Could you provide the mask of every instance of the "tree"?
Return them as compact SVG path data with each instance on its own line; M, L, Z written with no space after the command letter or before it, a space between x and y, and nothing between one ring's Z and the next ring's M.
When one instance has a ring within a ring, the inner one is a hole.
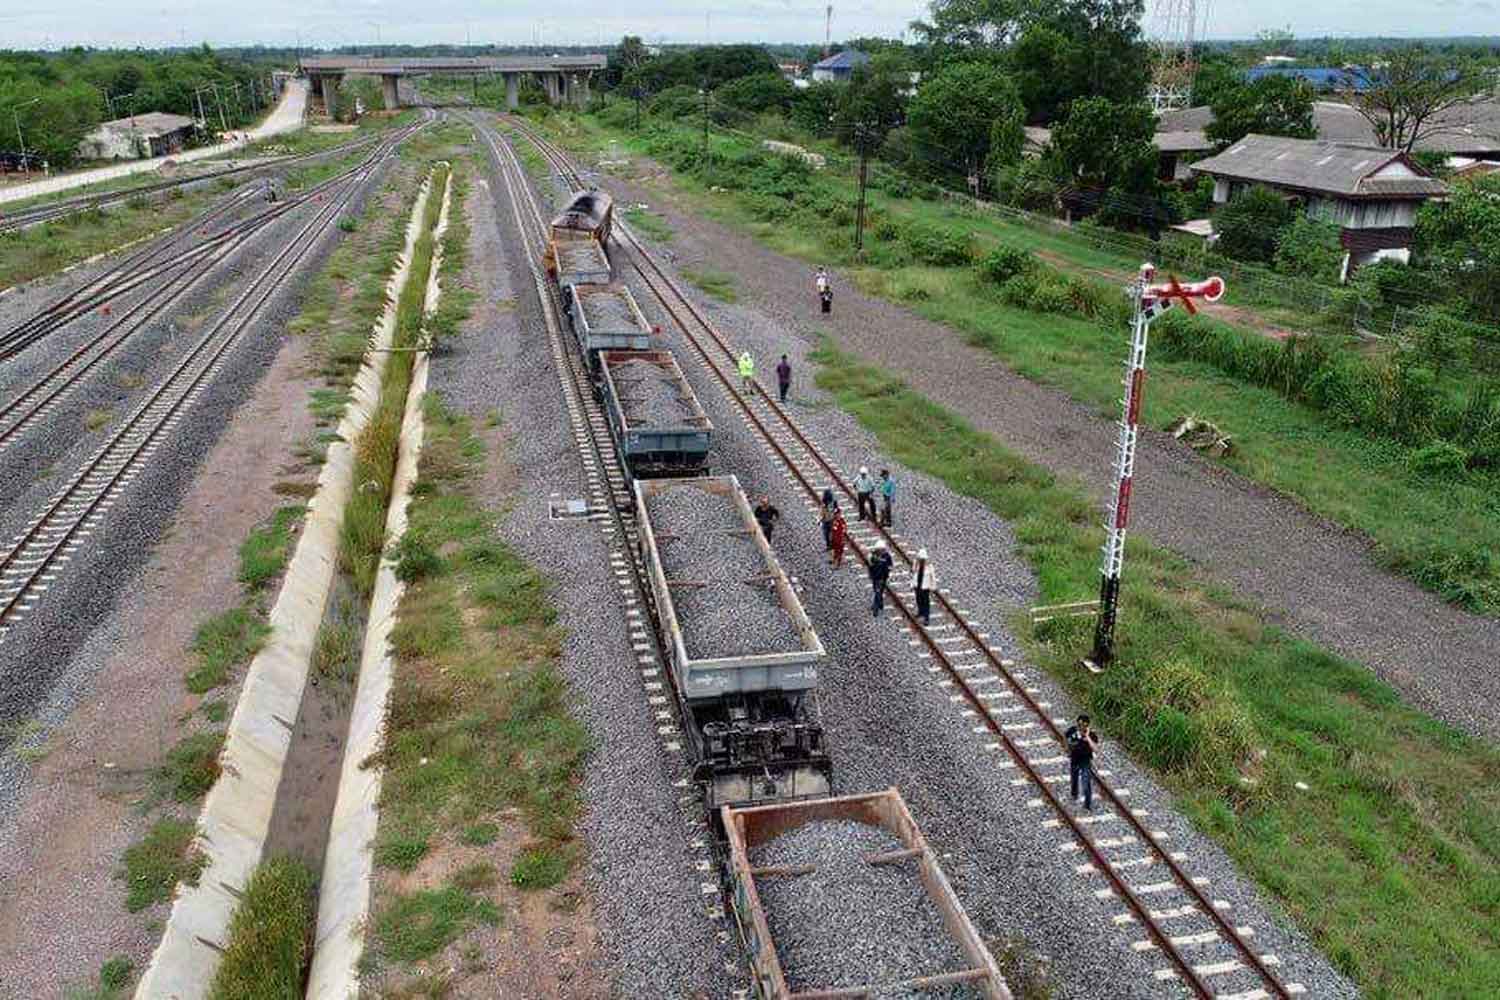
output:
M1313 118L1314 95L1311 87L1303 80L1289 76L1271 75L1221 91L1213 106L1213 120L1205 130L1206 137L1224 148L1252 133L1308 139L1315 138L1317 133Z
M1071 43L1058 29L1048 24L1035 24L1027 29L1010 49L1009 61L1026 113L1026 121L1044 125L1060 115L1072 94L1066 71Z
M1455 184L1447 202L1429 202L1418 211L1416 226L1416 255L1418 263L1435 268L1445 275L1456 293L1465 299L1476 316L1490 322L1500 322L1500 174L1491 174L1474 180Z
M733 110L752 114L766 111L785 112L790 108L795 91L792 85L778 72L761 72L729 81L715 90L713 96L718 103Z
M1274 257L1282 229L1291 222L1295 211L1280 195L1268 188L1257 185L1239 194L1218 210L1214 217L1214 227L1218 235L1217 248L1229 256L1243 261L1270 262Z
M1066 118L1051 131L1051 147L1063 173L1075 185L1091 188L1116 188L1135 194L1149 193L1154 189L1157 157L1152 141L1155 116L1144 101L1122 104L1100 97L1089 97L1073 102Z
M835 133L839 140L862 152L872 153L882 145L888 133L901 122L905 99L903 92L908 78L904 62L881 56L854 70L847 85L840 90L835 117Z
M992 128L998 119L1018 119L1024 112L1016 87L1009 76L994 66L980 63L952 63L924 81L910 104L908 117L911 136L919 158L930 171L949 174L977 175L989 152Z
M1000 45L1011 41L1020 30L1033 5L1029 0L932 0L930 21L912 21L912 27L923 41L935 47L975 47Z
M1470 68L1414 45L1389 52L1376 68L1355 68L1347 72L1345 95L1347 101L1371 124L1380 145L1409 153L1421 140L1457 127L1447 114L1484 88L1484 78Z
M608 88L618 87L628 77L632 77L635 72L649 61L650 56L647 48L639 36L622 36L621 42L608 54L608 61L604 74L604 85Z
M1191 102L1194 106L1213 106L1224 92L1240 87L1244 81L1244 72L1232 60L1226 57L1208 55L1201 59L1194 77L1192 89Z

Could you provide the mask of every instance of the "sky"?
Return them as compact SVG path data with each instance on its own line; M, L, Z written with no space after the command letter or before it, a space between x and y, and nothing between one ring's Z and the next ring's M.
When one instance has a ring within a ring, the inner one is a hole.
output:
M281 45L303 44L330 47L355 44L492 42L504 44L611 44L625 33L641 35L651 42L747 42L822 41L825 5L817 0L746 0L734 3L673 0L501 0L256 0L234 3L218 0L191 3L156 0L6 0L0 7L0 48L51 48L79 44L101 47L155 47L206 42L216 46L258 43ZM1197 0L1208 17L1208 38L1244 38L1263 28L1288 28L1299 37L1384 35L1423 36L1500 33L1500 0L1211 0ZM834 0L833 35L836 39L868 35L898 37L911 21L928 13L926 0Z

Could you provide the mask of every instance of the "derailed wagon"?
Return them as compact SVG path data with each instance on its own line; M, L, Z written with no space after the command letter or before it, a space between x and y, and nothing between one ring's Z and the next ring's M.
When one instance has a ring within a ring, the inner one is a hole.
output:
M622 284L577 285L564 287L564 304L571 329L583 355L593 369L597 369L598 352L606 350L649 350L652 346L653 328L646 319L629 288Z
M601 379L611 433L631 477L681 476L696 474L706 467L713 426L669 350L648 351L604 351L599 354Z
M655 615L693 753L695 776L713 816L719 806L829 795L832 768L813 709L819 666L826 653L790 582L760 530L736 477L637 479L634 484L642 559L649 575Z
M755 996L761 1000L910 996L959 997L1011 1000L1010 990L898 791L893 788L876 793L744 807L726 806L719 811L727 843L727 876L734 915L751 965Z

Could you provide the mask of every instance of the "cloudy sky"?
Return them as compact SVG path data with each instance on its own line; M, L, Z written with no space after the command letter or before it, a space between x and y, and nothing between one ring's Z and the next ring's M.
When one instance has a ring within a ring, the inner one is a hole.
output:
M625 33L640 34L652 42L813 41L823 38L823 4L817 0L748 0L739 3L623 0L508 0L487 3L470 0L278 0L180 2L154 0L7 0L0 4L0 48L27 48L82 44L101 46L155 46L206 41L215 45L251 43L296 44L299 28L305 44L329 46L383 42L477 42L608 43ZM1199 0L1209 11L1209 37L1246 37L1265 27L1289 28L1300 37L1384 34L1393 35L1500 34L1500 0L1250 0ZM898 36L912 19L926 15L927 0L834 0L834 37Z

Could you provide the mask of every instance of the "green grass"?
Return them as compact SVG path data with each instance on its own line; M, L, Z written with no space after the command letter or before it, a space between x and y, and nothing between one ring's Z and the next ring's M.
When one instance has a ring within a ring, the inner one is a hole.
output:
M560 883L566 876L570 866L569 860L555 848L546 846L525 848L513 864L510 875L511 883L520 890L533 891L552 887Z
M224 743L224 733L216 731L195 733L182 739L167 753L163 762L157 767L153 782L157 795L182 803L192 801L206 794L220 775L219 756Z
M405 547L446 554L411 580L402 599L394 641L399 661L387 713L387 743L380 762L386 767L376 848L379 863L407 870L450 835L468 844L491 841L499 832L489 817L503 808L519 808L536 840L571 861L572 828L581 808L577 779L589 741L569 712L567 689L558 669L561 641L545 580L494 535L493 519L471 490L484 456L466 418L457 417L431 393L426 402L424 444Z
M202 694L227 682L230 669L246 662L263 646L270 633L270 627L249 607L239 606L220 613L206 620L197 627L191 649L197 656L197 665L187 674L186 682L189 692Z
M229 704L220 698L202 703L200 708L206 720L212 724L219 724L225 721L229 714Z
M675 234L667 221L658 214L638 207L631 207L623 213L624 218L630 226L644 236L657 243L669 242Z
M363 615L352 603L335 596L315 640L312 656L312 668L319 678L351 686L357 678L364 637Z
M262 588L280 576L290 558L296 535L296 529L306 511L305 506L289 505L277 509L265 523L253 529L239 548L239 582L251 590Z
M303 996L303 974L311 955L316 913L313 872L301 861L288 857L275 857L261 863L251 877L231 919L222 961L216 972L209 993L210 1000L297 1000Z
M397 895L380 908L373 921L373 943L379 959L405 963L417 962L434 956L474 924L498 925L501 918L500 910L494 903L455 885Z
M738 301L738 292L735 286L733 275L715 270L705 270L683 269L682 274L689 282L706 294L722 302L733 304Z
M143 839L125 850L122 867L116 874L126 885L125 907L129 912L137 912L153 904L168 901L178 881L196 885L198 877L207 861L206 856L192 847L196 829L192 823L164 817L155 822Z
M1398 695L1364 669L1287 635L1210 583L1184 561L1135 537L1127 547L1127 586L1119 624L1119 661L1097 679L1075 667L1089 640L1086 626L1032 633L1030 652L1094 714L1102 732L1155 770L1193 821L1221 844L1371 997L1490 995L1500 992L1500 753L1402 704ZM1095 592L1101 532L1095 507L1080 487L1031 464L887 374L825 347L817 381L879 438L885 454L985 503L1014 528L1020 550L1039 580L1041 603L1075 600Z
M64 995L66 1000L125 1000L133 975L133 964L128 956L118 955L104 961L101 965L96 983L85 986L76 986L68 989Z
M871 193L866 254L857 259L851 241L853 181L836 170L807 175L793 202L730 185L726 178L676 174L675 187L692 211L744 231L775 251L812 263L833 263L863 291L900 303L928 319L950 326L1027 378L1059 389L1114 419L1118 409L1119 371L1126 349L1126 331L1069 315L1036 312L1005 305L997 290L968 267L935 267L915 261L908 238L913 231L962 233L976 258L1000 244L1019 247L1079 271L1110 274L1131 272L1139 262L1118 250L1091 245L1086 235L1036 227L952 203ZM1327 415L1200 363L1153 350L1142 422L1159 428L1186 414L1211 420L1232 437L1235 447L1222 464L1299 501L1314 513L1370 537L1380 563L1463 608L1495 616L1500 610L1500 479L1477 471L1450 483L1412 472L1412 447L1348 428ZM653 140L606 127L597 118L559 113L547 125L568 142L593 149L612 138L639 153L650 153ZM710 145L730 164L754 151L749 140L715 134ZM724 190L705 195L711 182ZM659 132L686 138L686 130Z

